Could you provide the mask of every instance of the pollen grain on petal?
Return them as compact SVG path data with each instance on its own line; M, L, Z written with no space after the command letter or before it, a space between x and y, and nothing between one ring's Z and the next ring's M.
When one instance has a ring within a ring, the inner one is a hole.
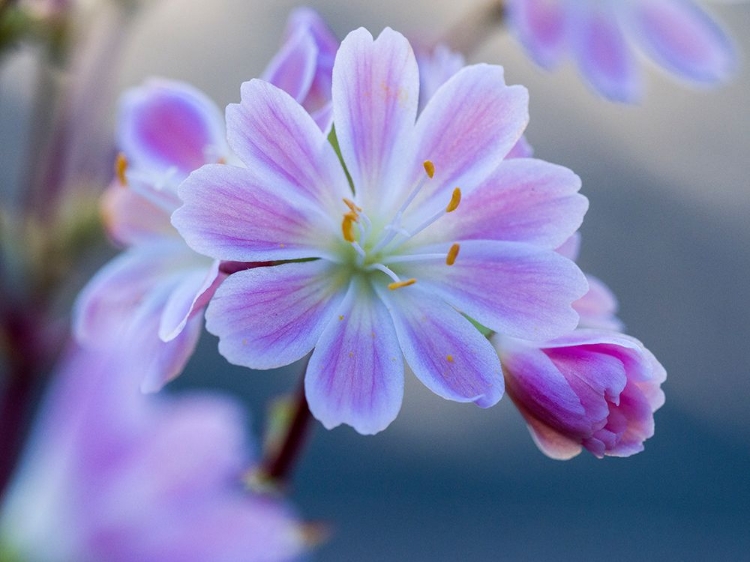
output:
M446 212L449 213L455 211L458 207L460 203L461 199L461 191L459 187L455 187L453 191L451 199L447 207L446 208Z
M452 354L451 356L450 354L446 356L446 359L449 363L453 363L454 362L454 358Z
M446 264L449 266L453 266L459 253L460 247L459 243L454 243L449 250L446 259Z
M115 166L115 173L118 180L122 186L127 186L128 184L126 173L128 166L128 162L126 157L124 153L120 152L116 157Z
M412 278L404 281L395 282L391 283L388 285L388 289L393 290L394 290L405 287L410 286L416 283L416 278Z
M429 178L431 179L434 177L435 169L434 163L430 160L425 160L423 164L426 173Z

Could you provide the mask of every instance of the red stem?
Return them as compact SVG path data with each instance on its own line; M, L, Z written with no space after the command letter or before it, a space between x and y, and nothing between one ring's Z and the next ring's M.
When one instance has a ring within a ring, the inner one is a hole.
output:
M281 485L286 484L290 478L292 470L300 454L308 436L312 418L305 395L304 382L304 373L297 392L294 410L294 416L288 428L283 444L276 450L274 455L265 459L262 464L261 473L270 480Z

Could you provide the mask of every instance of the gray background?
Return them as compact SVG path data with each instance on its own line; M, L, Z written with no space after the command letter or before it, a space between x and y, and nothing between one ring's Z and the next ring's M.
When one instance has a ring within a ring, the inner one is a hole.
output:
M718 91L696 91L683 87L648 64L646 98L640 106L612 105L594 96L581 84L571 63L552 75L535 68L508 35L499 30L473 59L504 64L508 83L526 84L531 93L531 122L527 133L537 157L568 166L581 176L591 207L583 228L582 268L604 279L618 295L628 331L646 343L668 369L667 403L656 415L657 435L646 443L646 451L632 458L598 460L586 454L567 462L551 461L538 452L508 399L489 410L446 402L430 394L412 378L408 380L403 410L395 423L376 437L361 437L347 427L328 432L318 425L295 475L292 496L304 518L330 523L333 538L316 551L320 561L432 560L750 560L750 324L750 110L750 71L747 59L738 78ZM222 105L239 100L239 83L259 74L277 46L286 15L293 2L162 0L142 14L127 35L118 89L138 83L147 76L159 75L191 81ZM340 37L361 24L376 33L385 26L429 36L447 28L476 2L411 1L343 2L314 2ZM175 391L199 387L224 389L246 399L257 435L267 399L297 387L295 370L252 372L228 366L215 352L216 339L207 334L186 373L170 388ZM6 124L22 118L29 69L23 54L3 69L4 103L1 109L3 161L15 160L19 139ZM732 32L745 59L750 51L750 5L716 6L713 10ZM0 176L5 184L15 178L7 166Z

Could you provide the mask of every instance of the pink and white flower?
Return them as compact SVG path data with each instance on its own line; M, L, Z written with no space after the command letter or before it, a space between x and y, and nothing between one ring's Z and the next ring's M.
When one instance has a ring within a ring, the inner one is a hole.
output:
M114 240L127 248L98 272L79 295L74 312L74 331L78 341L87 346L97 346L115 334L127 341L134 350L132 372L142 374L141 386L144 391L154 391L179 374L195 348L203 324L202 309L222 278L219 261L200 255L187 246L170 222L170 215L180 204L176 189L191 171L208 162L226 161L232 158L226 143L222 113L205 95L186 84L162 80L153 80L129 91L122 98L118 130L118 144L122 152L118 164L118 176L105 194L103 204L106 225Z
M106 224L113 239L127 249L99 271L82 292L76 304L74 328L78 341L86 345L96 345L106 334L120 334L134 351L132 372L142 373L141 388L145 391L156 391L179 374L195 349L203 324L203 309L217 287L233 267L197 253L187 246L170 221L171 214L181 203L177 195L177 186L194 170L205 164L236 162L227 145L223 116L217 106L203 93L184 83L164 80L152 80L122 96L118 127L118 146L122 152L118 164L118 176L104 195L103 206ZM290 17L283 46L264 73L268 80L285 90L309 111L323 131L329 131L331 124L331 70L338 43L319 16L311 9L297 9Z
M174 398L140 394L132 384L130 351L117 344L88 349L72 347L60 365L12 485L0 511L0 537L7 554L38 562L203 562L209 560L232 562L279 562L297 559L305 549L303 528L291 508L279 499L243 491L240 478L254 458L242 428L246 421L238 405L223 397L196 393Z
M341 44L333 69L332 105L339 156L309 114L288 93L257 79L242 85L242 102L227 108L228 141L244 167L210 164L193 173L178 190L185 204L173 216L173 223L193 249L215 259L243 262L278 262L274 266L241 271L228 277L217 291L206 312L208 330L220 337L219 351L232 363L263 369L289 364L312 352L304 385L311 411L328 429L345 422L363 434L381 431L397 416L403 396L404 358L421 382L443 398L491 407L503 394L503 378L496 352L466 316L494 330L529 339L549 339L573 329L579 319L570 304L586 292L586 281L574 263L553 251L578 228L588 203L578 192L580 180L567 169L533 159L504 159L522 135L528 119L526 89L505 85L501 66L479 65L463 68L437 90L417 119L420 77L415 56L406 38L388 28L375 41L365 29L352 32Z
M717 23L692 0L508 0L507 10L510 26L535 62L544 68L551 69L557 66L567 54L571 54L588 84L605 97L615 101L632 102L638 100L642 89L640 72L631 48L629 39L662 68L679 78L698 85L715 85L726 81L737 69L737 56L731 41Z

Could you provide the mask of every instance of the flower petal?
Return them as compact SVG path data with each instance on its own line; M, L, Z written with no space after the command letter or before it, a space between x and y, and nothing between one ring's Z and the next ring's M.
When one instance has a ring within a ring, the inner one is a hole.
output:
M203 327L203 314L199 313L189 318L181 330L174 338L167 342L162 341L158 336L159 323L161 316L158 310L154 310L149 323L143 318L139 324L135 324L131 330L133 343L131 349L138 350L138 358L134 360L133 372L139 374L142 378L140 385L141 391L147 393L159 391L164 385L178 376L182 371L195 350Z
M416 148L414 165L410 166L411 178L402 188L407 189L425 176L420 164L428 159L435 165L434 177L428 181L418 197L410 207L405 221L418 224L449 203L454 188L460 187L465 197L488 178L519 140L528 122L528 92L523 86L505 86L502 66L478 64L463 68L438 89L421 114L416 125L414 144Z
M419 74L416 59L409 43L403 35L387 27L375 41L367 30L361 28L350 33L341 43L333 70L333 106L335 129L342 155L353 183L359 204L370 212L391 199L395 191L404 186L398 185L408 161L407 156L417 112L419 89Z
M316 68L318 49L310 33L303 29L298 29L285 43L280 50L271 60L262 75L261 79L274 85L283 90L298 102L302 104L312 83Z
M505 376L508 393L527 419L535 418L548 425L565 426L569 432L588 435L590 431L590 423L586 416L586 411L569 383L549 357L539 348L511 338L497 336L493 336L492 340L498 351Z
M325 259L245 270L229 276L217 290L206 311L206 328L220 338L219 351L231 363L258 369L267 369L287 365L301 358L313 348L326 325L334 316L346 291L345 282L338 279L332 265Z
M586 3L576 7L575 28L571 30L572 47L579 67L584 77L595 90L612 101L631 102L637 101L641 92L640 76L632 54L617 20L607 7Z
M573 303L574 308L580 317L579 327L592 328L617 331L622 331L623 323L616 315L618 308L618 303L614 294L604 283L594 276L586 275L590 290L580 299Z
M258 80L252 80L243 84L241 88L241 103L229 105L226 110L228 138L230 146L251 172L259 184L271 189L283 192L293 200L304 200L329 211L330 215L342 215L346 209L340 200L344 197L351 197L351 192L344 172L335 151L313 119L289 94L271 84Z
M698 83L713 84L726 81L737 69L737 55L730 39L717 23L691 1L679 0L636 0L631 10L631 24L634 29L634 34L643 48L659 65L685 79Z
M285 41L302 29L311 36L315 43L317 49L316 66L312 81L304 98L300 102L307 111L313 116L323 132L328 135L332 121L331 97L332 93L332 73L336 53L339 47L339 41L319 14L311 8L301 7L292 11L288 19L287 27L285 31ZM325 107L329 108L327 112L322 112ZM327 116L327 121L323 118Z
M215 161L228 154L226 143L222 115L214 103L201 92L185 83L163 80L150 80L145 85L127 91L122 97L118 129L118 145L134 167L158 173L176 167L181 178L205 163Z
M566 168L531 158L505 160L476 190L462 198L460 206L453 212L441 220L439 228L426 229L417 242L450 242L475 239L496 240L524 242L553 249L564 243L580 226L588 206L588 201L584 196L577 193L581 185L580 178Z
M340 238L340 226L305 197L299 195L295 188L287 184L267 182L267 178L259 178L247 169L218 164L205 166L190 175L180 187L179 192L184 204L172 216L172 222L189 246L198 252L216 259L248 262L317 257L325 253L326 239L332 240Z
M414 286L390 291L376 284L376 290L390 312L402 351L410 367L418 378L432 391L443 398L460 402L473 402L482 407L490 407L499 401L504 391L502 372L497 354L486 338L467 320L452 308L428 292Z
M221 281L219 269L220 262L216 260L207 267L197 267L191 271L185 271L178 285L174 288L167 301L160 320L159 331L159 337L164 341L169 341L175 338L182 330L190 317L207 304Z
M365 280L354 278L337 316L331 321L322 333L310 360L305 379L306 393L311 412L328 430L342 423L350 425L362 434L374 434L386 428L397 416L403 399L404 377L403 358L392 322L386 308Z
M505 335L536 341L546 340L574 329L579 317L570 305L587 291L586 279L575 264L552 251L539 249L530 245L508 242L480 241L468 241L460 244L460 251L454 264L449 266L441 260L411 262L395 268L399 275L416 278L419 284L442 298L460 311L489 328ZM448 253L448 246L423 248L424 253Z
M127 246L145 243L170 237L178 238L178 234L171 225L169 213L162 207L156 205L133 190L129 189L115 180L104 192L101 201L101 210L104 224L108 233L117 243Z
M78 341L87 345L95 345L100 341L104 342L126 330L135 317L137 311L149 294L155 291L164 295L163 305L176 282L176 275L194 263L194 254L178 241L134 247L112 260L101 269L82 290L74 306L73 330ZM155 338L158 328L154 332Z
M544 0L511 0L508 4L508 10L509 24L518 36L519 40L527 50L536 63L545 68L550 69L554 67L559 63L566 51L566 30L567 20L564 2Z

